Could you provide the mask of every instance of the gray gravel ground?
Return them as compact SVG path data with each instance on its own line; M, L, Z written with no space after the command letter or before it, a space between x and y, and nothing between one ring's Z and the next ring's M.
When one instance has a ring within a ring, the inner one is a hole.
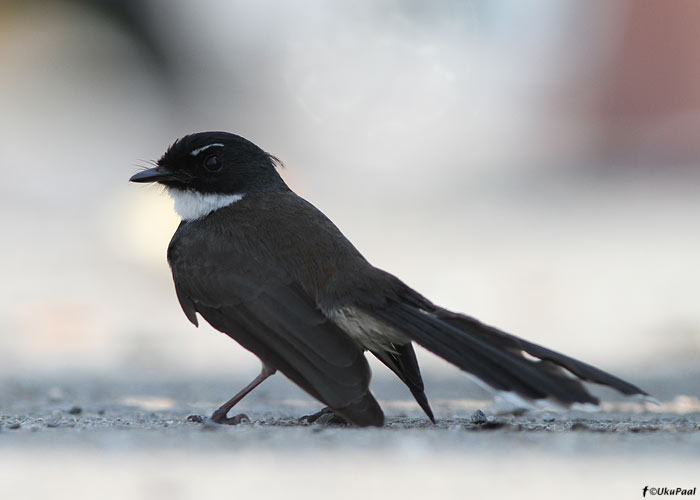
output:
M281 377L274 377L240 405L252 422L233 427L187 421L189 415L207 415L247 380L197 377L163 380L158 377L102 378L82 376L52 378L0 378L0 498L190 498L224 494L237 498L396 498L523 498L641 498L642 487L694 488L700 483L700 405L696 397L665 394L663 387L681 387L693 395L693 381L648 380L662 400L661 406L619 400L603 404L601 412L539 410L519 415L498 414L484 394L468 388L463 378L427 380L438 422L433 426L393 381L377 379L375 391L389 418L384 429L362 429L298 422L298 417L316 411L320 406ZM441 396L466 394L467 399L449 399Z

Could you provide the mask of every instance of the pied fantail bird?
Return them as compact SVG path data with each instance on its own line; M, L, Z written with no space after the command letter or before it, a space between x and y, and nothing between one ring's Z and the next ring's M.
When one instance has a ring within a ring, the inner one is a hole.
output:
M212 415L214 422L237 424L243 416L227 417L231 408L266 378L278 370L337 415L358 426L382 426L385 416L370 390L370 369L364 353L370 351L404 382L428 417L434 421L413 347L414 342L481 380L493 389L513 393L528 401L549 399L563 405L599 402L583 385L583 381L609 386L626 395L647 395L643 390L598 368L481 323L474 318L439 307L389 273L372 266L330 220L314 206L294 193L277 173L277 159L243 137L223 132L202 132L179 138L151 169L137 173L129 179L134 182L157 182L166 188L182 221L169 244L168 257L178 299L187 318L197 326L197 314L260 358L264 367L259 376Z

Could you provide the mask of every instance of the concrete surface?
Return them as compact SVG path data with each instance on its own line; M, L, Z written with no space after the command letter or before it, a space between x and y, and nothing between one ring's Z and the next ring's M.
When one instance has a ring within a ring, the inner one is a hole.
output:
M696 379L642 381L656 388L661 406L622 400L604 403L600 412L542 410L517 416L497 414L490 400L460 377L426 380L438 422L432 426L395 381L380 376L373 384L389 420L383 429L359 429L298 422L298 417L315 411L320 407L281 376L273 377L239 405L252 421L234 427L188 422L189 414L207 415L247 380L240 378L194 376L166 379L157 375L99 376L83 374L70 376L6 376L0 379L0 499L32 498L171 499L224 496L238 499L283 498L642 498L642 487L694 488L700 481L700 404L695 396L666 394L663 387L679 387L692 394Z

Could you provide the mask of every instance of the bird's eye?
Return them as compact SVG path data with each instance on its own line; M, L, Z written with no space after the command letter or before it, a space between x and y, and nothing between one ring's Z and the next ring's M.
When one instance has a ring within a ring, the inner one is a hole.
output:
M209 155L204 161L204 165L205 169L211 172L217 171L221 169L222 165L222 161L218 156L214 155Z

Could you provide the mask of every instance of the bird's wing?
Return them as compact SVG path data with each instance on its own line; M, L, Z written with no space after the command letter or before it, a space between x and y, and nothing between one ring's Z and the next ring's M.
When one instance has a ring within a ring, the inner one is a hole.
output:
M169 258L178 297L183 309L190 320L194 322L196 311L215 328L225 333L255 354L267 365L280 371L306 391L357 425L383 425L382 411L369 391L370 371L362 349L348 336L321 313L299 284L282 269L271 262L255 258L254 252L233 251L225 246L218 255L205 242L183 241L174 238L169 251ZM181 246L191 246L183 253Z
M371 352L400 378L409 389L419 405L434 424L435 418L424 390L424 385L416 356L411 342L399 345L393 343L390 349L384 350L372 349Z

